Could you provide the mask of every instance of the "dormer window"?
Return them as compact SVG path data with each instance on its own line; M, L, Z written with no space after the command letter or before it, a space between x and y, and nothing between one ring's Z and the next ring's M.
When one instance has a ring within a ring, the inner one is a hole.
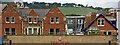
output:
M59 19L60 18L56 17L56 23L59 23Z
M13 17L11 17L11 23L15 23L15 18Z
M34 23L37 23L37 18L34 18Z
M98 26L104 26L104 22L105 24L104 19L98 19L97 23L98 21Z
M28 23L32 23L32 18L28 18Z
M52 17L50 17L50 23L53 24L54 22L54 18Z
M10 23L10 17L6 17L5 21L6 19L6 23Z

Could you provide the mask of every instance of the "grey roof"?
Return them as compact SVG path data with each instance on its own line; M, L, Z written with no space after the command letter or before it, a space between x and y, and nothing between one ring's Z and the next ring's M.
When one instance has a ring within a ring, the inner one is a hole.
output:
M47 14L50 9L34 9L35 13L39 16L39 20L42 20L46 14ZM26 16L30 13L31 9L18 9L18 12L22 18L23 19L28 17Z
M34 9L34 10L37 14L38 16L39 14L39 20L42 20L46 14L47 14L50 9Z
M30 12L32 10L28 9L18 9L18 12L23 19L26 18L27 18L27 16Z

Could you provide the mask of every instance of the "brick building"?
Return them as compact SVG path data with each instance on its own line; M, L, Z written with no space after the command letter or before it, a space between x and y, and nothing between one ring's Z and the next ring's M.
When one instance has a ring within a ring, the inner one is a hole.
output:
M44 29L42 30L44 30L44 34L48 35L49 33L51 35L62 34L66 33L65 23L66 25L65 21L65 17L64 16L59 9L55 6L53 6L45 16L44 19L44 26L43 24Z
M16 7L14 6L17 6L13 4L15 3L11 3L9 4L3 9L2 14L2 29L3 31L1 32L5 32L2 34L7 35L18 35L22 33L21 19L19 18L20 16L18 12L16 11Z
M86 22L85 24L89 24L85 26L87 27L84 28L84 32L85 31L87 35L117 35L117 28L115 27L116 26L112 24L104 15L100 14L97 16L96 17L95 12L93 16L92 14L93 21L92 19L91 22L87 23L87 21ZM86 20L90 19L88 18L86 18Z

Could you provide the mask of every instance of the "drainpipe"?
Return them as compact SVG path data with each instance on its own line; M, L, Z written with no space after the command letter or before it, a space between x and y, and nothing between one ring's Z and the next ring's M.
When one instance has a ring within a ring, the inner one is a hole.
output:
M43 34L43 30L44 18L42 21L42 28L40 33Z
M23 24L23 19L22 22L22 35L24 33Z

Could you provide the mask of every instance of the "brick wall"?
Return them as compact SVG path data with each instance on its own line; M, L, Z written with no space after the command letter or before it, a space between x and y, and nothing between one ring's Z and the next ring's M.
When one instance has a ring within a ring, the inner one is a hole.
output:
M109 43L107 42L113 38L114 37L110 36L61 36L63 40L64 41L71 43ZM51 41L58 41L58 39L60 36L8 36L8 39L13 41L11 42L14 43L51 43Z

